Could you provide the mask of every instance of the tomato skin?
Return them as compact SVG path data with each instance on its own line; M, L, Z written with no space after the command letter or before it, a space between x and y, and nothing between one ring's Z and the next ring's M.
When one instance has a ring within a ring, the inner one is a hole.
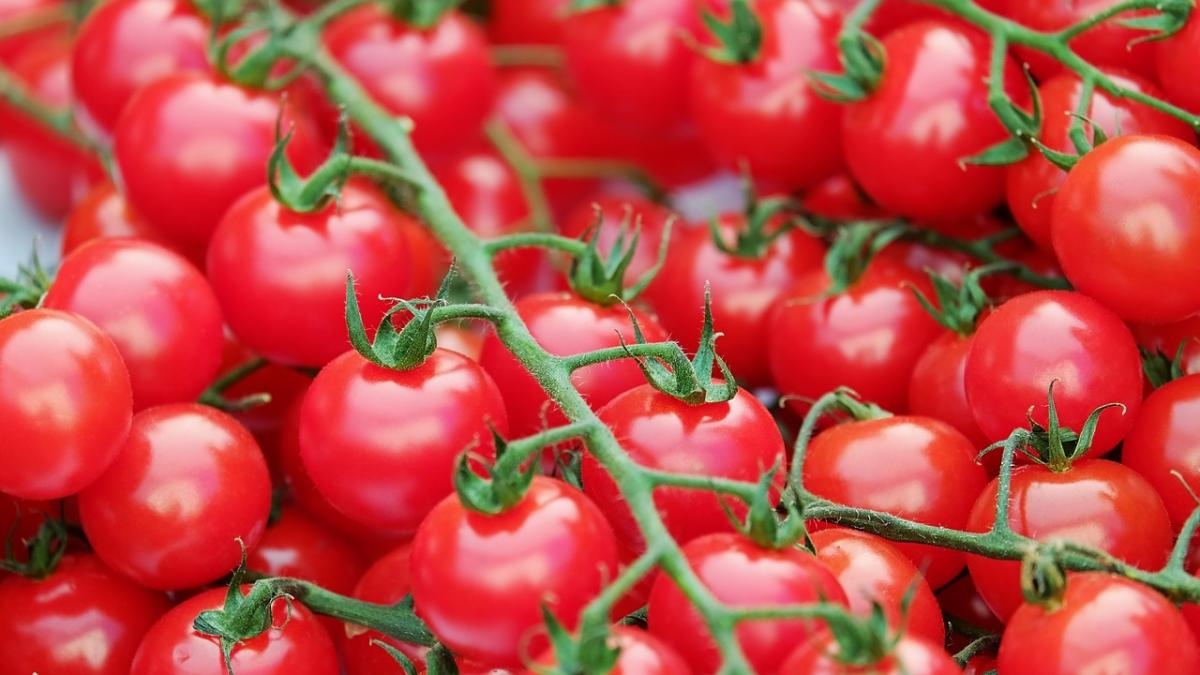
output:
M1173 102L1193 112L1200 111L1200 92L1196 91L1191 78L1200 68L1200 20L1192 16L1179 32L1156 45L1156 67L1157 79Z
M1195 197L1200 188L1200 150L1178 139L1162 136L1121 136L1085 155L1070 173L1056 199L1051 223L1054 249L1067 277L1080 291L1100 301L1124 319L1148 323L1167 323L1182 320L1200 310L1200 269L1193 263L1200 252L1200 204Z
M87 243L65 259L43 302L45 307L73 312L94 322L112 338L123 358L131 378L135 411L162 404L195 400L214 378L219 368L224 339L222 318L215 294L203 275L179 255L154 243L134 239L108 239Z
M1183 374L1187 375L1200 373L1200 316L1194 316L1179 322L1168 324L1149 325L1145 324L1130 326L1140 346L1162 353L1170 360L1174 359L1182 345L1183 355L1181 363Z
M488 23L488 32L492 42L498 44L535 45L557 45L561 42L565 16L569 9L569 0L492 0Z
M68 553L48 577L37 580L14 575L0 583L0 629L5 637L0 643L0 661L8 673L61 673L65 675L127 675L142 635L171 607L164 594L144 589L105 567L94 555ZM86 648L69 648L85 644Z
M866 196L847 173L843 172L834 175L824 180L805 193L802 200L803 207L814 214L837 220L873 219L882 217L886 214L868 200Z
M819 600L847 606L846 595L829 569L809 552L793 547L776 550L761 548L739 534L715 533L693 540L684 546L683 553L689 565L717 600L728 606L762 606L813 603ZM649 599L647 617L650 633L675 649L697 673L713 673L722 665L719 651L698 611L668 575L660 574L655 582ZM763 620L740 623L735 633L742 650L756 673L775 673L794 646L824 627L823 623L811 620Z
M1195 672L1200 663L1195 641L1181 615L1168 600L1149 587L1113 574L1098 572L1081 572L1069 574L1060 607L1053 610L1037 605L1024 604L1014 613L1003 634L998 657L998 671L1003 674L1062 675L1079 673L1106 663L1130 675Z
M1155 43L1143 41L1151 33L1121 26L1119 20L1109 20L1083 33L1068 43L1079 56L1097 66L1121 68L1148 79L1154 79ZM1005 0L1004 14L1009 18L1034 30L1054 32L1085 19L1119 3L1119 0ZM1061 70L1062 66L1049 55L1018 46L1016 50L1023 61L1028 62L1037 78L1044 79ZM1153 10L1136 12L1124 12L1120 18L1144 17Z
M868 195L886 211L925 221L942 222L966 218L989 209L1000 202L1004 191L1004 168L962 165L960 161L1006 139L1008 134L987 105L988 43L983 36L957 24L938 21L922 21L898 29L882 40L888 61L878 88L866 99L846 108L842 129L843 150L850 172ZM1008 59L1005 70L1006 89L1019 104L1026 99L1025 86L1015 63Z
M336 593L347 594L351 592L365 566L359 552L348 542L318 524L295 508L284 508L277 520L268 527L257 545L247 553L247 569L273 576L293 577L314 583Z
M667 644L646 631L619 625L611 628L609 635L608 644L619 649L620 653L609 675L690 675L692 672L685 661ZM552 651L547 651L534 661L537 666L551 667L559 665Z
M65 221L60 253L65 257L85 243L97 239L124 237L133 237L167 245L129 206L124 198L110 182L105 181L97 185L72 208Z
M1163 498L1175 528L1180 528L1196 506L1188 491L1172 473L1177 471L1189 485L1195 484L1200 473L1200 422L1193 413L1200 401L1200 375L1190 375L1166 384L1151 393L1143 403L1137 418L1122 447L1121 462L1144 476Z
M232 652L232 671L225 668L218 638L197 633L192 625L197 615L204 611L223 608L226 588L215 588L200 593L179 604L160 619L145 636L134 660L130 675L223 675L232 672L242 675L337 675L339 671L336 652L330 637L314 614L298 602L288 603L282 598L275 600L272 606L271 628L257 637L237 643ZM241 588L243 594L249 591L248 585Z
M1164 564L1173 541L1170 519L1162 500L1149 483L1132 469L1111 461L1097 459L1077 461L1067 471L1055 472L1038 465L1017 466L1012 473L1009 524L1013 531L1040 541L1064 539L1103 550L1128 563L1147 570L1156 570ZM1009 621L1022 601L1019 579L1020 563L967 555L967 563L977 591L1001 621ZM971 510L966 529L976 532L988 531L995 518L997 480L992 480Z
M271 398L266 403L231 413L235 419L254 435L268 462L274 479L280 472L281 440L285 419L290 409L303 395L311 381L311 377L294 369L272 363L269 362L225 389L224 396L232 401L248 396L265 394ZM255 358L254 354L247 349L226 332L220 374L225 375Z
M35 309L16 313L0 321L0 425L5 429L4 442L0 447L0 491L24 499L56 499L72 495L96 480L116 458L129 431L132 417L132 395L128 372L113 341L91 322L73 314L49 309Z
M909 411L914 414L934 418L952 426L966 437L976 449L983 449L988 443L976 422L965 391L965 369L972 342L971 336L964 337L952 332L947 332L932 342L918 360L909 383L908 398Z
M271 500L270 479L265 461L252 436L227 414L196 404L174 404L151 408L135 415L127 442L107 472L80 494L79 501L84 530L97 555L109 566L151 589L170 590L189 588L214 581L236 567L242 554L237 538L250 550L259 542L265 528Z
M294 213L276 202L266 187L257 189L231 206L214 233L207 254L207 271L233 332L253 351L281 364L320 367L350 347L345 324L346 271L353 272L364 324L373 330L391 304L381 297L416 297L426 290L413 288L417 257L430 253L412 245L418 236L426 236L417 223L394 207L383 193L366 182L352 181L345 186L340 203L311 214Z
M831 634L825 633L814 637L805 643L788 658L779 671L779 675L854 675L869 673L873 675L961 675L962 671L939 642L910 634L900 637L889 655L873 664L864 667L844 664L837 657L839 646Z
M938 590L936 597L945 616L964 621L970 625L991 632L1002 632L1004 625L994 614L979 594L969 574L964 574L954 581ZM952 631L949 646L964 646L971 640Z
M1104 404L1116 402L1127 407L1122 415L1120 409L1103 411L1089 455L1098 457L1114 447L1136 420L1142 393L1142 377L1139 354L1129 330L1116 316L1087 296L1069 291L1040 291L1021 295L1001 305L981 322L968 355L965 376L966 392L978 426L990 442L1006 439L1014 429L1027 427L1031 407L1034 420L1044 427L1048 423L1047 393L1053 381L1056 409L1062 426L1078 431L1092 411Z
M596 506L580 491L559 481L537 475L524 499L496 517L472 513L453 495L440 502L422 523L414 541L411 561L412 591L417 610L434 634L455 653L490 666L519 666L523 646L538 654L545 645L544 634L525 644L525 640L542 625L542 603L569 629L575 628L580 611L617 573L617 546L612 530Z
M25 31L0 39L0 64L10 68L21 55L25 54L34 45L58 37L66 35L66 25L56 24L41 28ZM0 4L0 22L5 23L20 21L43 11L51 11L65 4L65 0L6 0ZM5 135L6 131L0 131L0 136Z
M427 648L402 642L371 630L352 628L347 624L347 628L334 634L344 659L348 675L374 675L378 673L386 673L397 667L393 658L381 648L370 643L374 640L385 642L401 650L416 663L422 663ZM355 599L382 604L395 604L411 592L411 577L410 564L412 553L412 543L404 543L388 552L371 564L354 585L352 595Z

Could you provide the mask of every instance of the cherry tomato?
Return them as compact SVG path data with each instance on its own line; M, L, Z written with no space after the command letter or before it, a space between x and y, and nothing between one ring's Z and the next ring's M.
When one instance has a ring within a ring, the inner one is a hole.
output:
M257 546L247 553L247 569L271 576L293 577L314 583L336 593L347 594L352 591L365 566L358 552L350 543L314 522L294 508L284 508L276 521L268 526Z
M48 577L40 579L12 576L0 583L0 629L5 637L0 642L0 662L8 673L61 673L73 675L127 675L142 637L170 606L164 594L145 589L108 569L93 555L68 553Z
M1059 601L1050 606L1024 604L1014 613L1003 634L998 659L999 672L1035 675L1063 675L1081 673L1090 668L1113 668L1130 675L1194 672L1200 663L1195 641L1181 615L1170 602L1151 588L1116 575L1100 572L1082 572L1069 575L1064 593Z
M67 22L53 23L47 26L19 32L0 39L0 63L10 68L15 61L33 45L67 34ZM9 24L29 20L44 12L54 12L60 10L65 4L64 0L3 0L0 4L0 23ZM0 135L6 133L0 130Z
M579 491L562 482L537 475L524 499L499 515L492 516L471 512L453 495L442 501L421 524L414 542L411 562L412 590L417 611L435 635L455 653L491 666L519 666L523 648L534 654L545 648L545 634L535 635L542 627L542 607L549 609L569 630L575 627L580 612L616 574L618 548L611 528L595 505Z
M213 581L236 568L242 554L237 539L251 550L263 535L270 506L270 481L266 463L252 436L228 415L198 404L175 404L152 408L136 414L126 445L108 471L80 494L80 509L86 536L103 562L146 587L167 590L189 588Z
M0 321L0 426L5 430L0 449L0 491L24 499L56 499L72 495L96 480L114 462L131 427L132 395L128 372L113 341L92 323L74 314L48 309L35 309L17 313Z
M950 221L973 216L998 204L1003 196L1004 168L967 165L961 161L1005 140L1008 134L987 105L989 42L981 35L958 24L928 20L900 28L882 40L887 59L880 85L867 99L846 108L842 136L846 162L853 177L876 203L887 211L923 221ZM1005 88L1018 103L1027 98L1026 87L1014 62L1006 61Z
M96 239L123 237L134 237L167 245L129 206L124 198L111 183L106 181L97 185L73 207L65 221L60 253L65 257L83 244Z
M0 531L7 541L13 541L12 559L22 564L28 560L28 546L22 545L34 538L45 520L59 517L63 509L60 503L55 502L19 499L0 492ZM0 571L0 582L10 574L5 571Z
M1170 518L1161 499L1150 484L1132 469L1108 460L1082 460L1060 473L1038 465L1019 466L1013 470L1008 522L1013 532L1041 541L1064 539L1105 551L1122 560L1146 570L1157 570L1165 563L1173 540ZM1008 621L1022 601L1019 579L1019 562L991 559L967 554L967 564L978 592L1000 620ZM971 510L966 529L977 532L987 531L994 523L998 481L992 480Z
M1166 323L1182 320L1200 310L1200 269L1193 263L1200 252L1200 203L1194 197L1200 189L1200 151L1188 143L1163 136L1124 136L1105 143L1083 157L1068 176L1057 197L1052 218L1052 236L1055 251L1069 281L1081 291L1098 300L1124 319L1149 323Z
M1157 79L1172 101L1194 112L1200 111L1200 93L1190 84L1192 75L1200 69L1200 19L1193 15L1179 32L1167 39L1157 43L1156 68Z
M645 631L624 626L614 626L610 631L607 643L610 647L621 650L609 675L690 675L692 671L684 660L667 644ZM546 652L534 661L537 666L552 667L558 665L557 660L552 652Z
M1103 411L1092 445L1092 456L1098 456L1113 448L1127 432L1136 417L1142 394L1142 375L1138 352L1128 328L1108 310L1082 294L1063 291L1041 291L1021 295L1003 304L981 322L968 355L965 374L966 393L979 428L990 441L1005 440L1014 429L1028 427L1028 415L1044 427L1048 424L1047 394L1053 381L1056 408L1061 424L1078 432L1094 409L1113 402L1125 405L1124 415L1120 409Z
M562 41L563 25L570 4L569 0L495 0L491 3L488 24L488 31L492 41L498 44L533 45L557 45Z
M941 606L944 616L969 625L980 630L990 632L1002 632L1004 624L995 615L977 591L969 574L965 574L939 590L936 597ZM950 646L964 647L971 640L953 630L950 636Z
M598 250L607 255L612 249L621 233L625 232L625 245L628 246L635 231L639 234L638 244L625 276L627 283L632 283L638 280L656 264L666 223L676 218L669 209L644 198L627 196L599 196L573 210L560 226L560 234L589 241L592 236L597 237ZM689 334L699 329L694 326L689 328ZM673 231L682 229L676 222Z
M684 546L683 553L690 567L719 602L732 607L804 604L822 601L847 606L846 595L832 572L809 552L791 546L776 550L762 548L737 534L717 533L695 539ZM674 648L697 673L716 673L721 663L720 654L701 615L669 576L661 573L654 584L646 612L650 633ZM736 637L743 652L756 673L775 673L796 645L824 627L819 621L800 619L774 619L742 622L736 629Z
M1189 485L1197 485L1200 477L1200 420L1192 413L1200 403L1200 375L1190 375L1169 383L1156 390L1146 398L1122 447L1121 461L1147 479L1162 497L1171 516L1172 523L1178 530L1196 507L1196 502L1174 474L1179 473Z
M336 634L340 650L343 655L348 675L373 675L390 672L398 668L393 657L371 641L382 641L399 649L415 663L423 663L426 648L407 643L385 636L379 632L347 624L346 629ZM357 599L382 604L394 604L404 599L411 591L411 579L410 562L413 548L409 542L395 548L374 562L357 581L353 589L352 596Z
M965 436L976 449L981 449L989 443L976 422L965 391L965 368L972 342L971 337L964 337L951 332L947 332L932 342L918 360L909 383L908 404L911 413L937 419L953 427Z
M1134 335L1140 345L1154 352L1160 352L1170 360L1174 359L1182 345L1183 351L1181 367L1184 374L1200 374L1200 316L1195 316L1176 323L1155 325L1131 325Z
M311 377L294 369L272 363L266 363L224 390L223 395L232 402L252 395L267 395L270 401L241 410L236 410L231 414L253 435L263 451L274 477L280 468L280 453L281 437L285 418L291 408L303 395L311 381ZM247 349L226 332L220 372L222 377L243 366L256 357Z
M1150 33L1123 26L1119 20L1108 20L1070 40L1070 47L1084 59L1097 66L1122 68L1145 78L1154 78L1154 43L1146 41ZM1054 32L1086 19L1116 4L1120 0L1005 0L1004 15L1015 21L1035 30ZM1017 47L1017 52L1032 68L1035 75L1041 78L1048 77L1061 69L1057 61L1036 50ZM1139 12L1124 12L1121 19L1144 17L1154 11L1147 10Z
M960 675L962 670L938 642L908 633L900 637L886 656L867 666L856 663L845 663L839 659L838 654L841 648L832 634L824 633L813 638L805 643L789 657L779 671L779 675L851 675L868 672L874 675Z
M881 217L885 214L871 202L847 173L838 173L824 180L805 193L802 201L804 209L814 214L837 220L867 220Z

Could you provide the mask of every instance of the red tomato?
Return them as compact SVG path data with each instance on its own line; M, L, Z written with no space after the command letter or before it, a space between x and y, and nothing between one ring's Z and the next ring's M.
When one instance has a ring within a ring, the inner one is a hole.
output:
M491 428L506 436L508 429L503 399L488 375L475 362L455 352L436 350L426 362L408 371L395 370L370 363L355 351L347 352L323 368L305 394L300 431L301 454L308 472L320 492L338 509L350 516L388 530L413 532L432 508L453 491L452 478L457 457L466 450L490 456L495 452Z
M928 288L926 277L885 259L876 259L860 280L838 295L824 297L831 283L824 269L812 270L776 302L767 320L767 356L775 385L782 394L814 399L843 385L852 388L864 398L891 410L905 411L908 385L914 366L929 344L944 331L925 311L913 295L909 285ZM789 405L801 411L807 408L807 404L792 400Z
M202 249L227 209L244 194L266 183L265 166L275 143L275 131L281 104L274 95L250 91L194 73L169 76L144 87L125 109L115 130L114 153L130 205L157 231L182 245ZM295 130L287 154L302 175L306 175L324 159L320 146L320 134L312 120L290 107L284 110L282 128Z
M1125 319L1149 323L1167 323L1181 320L1200 311L1200 266L1193 264L1200 251L1200 170L1200 151L1188 143L1163 136L1120 136L1088 153L1072 170L1057 197L1052 218L1052 234L1055 253L1071 283Z
M96 7L79 29L73 54L73 82L82 110L90 124L97 126L104 135L113 132L120 114L134 94L144 86L178 72L210 72L207 49L210 32L208 21L187 0L113 0Z
M609 675L690 675L692 671L684 660L667 644L645 631L620 625L611 628L607 644L621 651ZM546 652L534 661L536 665L546 667L558 666L557 660L552 652Z
M515 666L520 664L524 648L536 654L546 647L544 634L534 635L542 629L542 607L549 609L569 630L575 627L580 612L617 573L617 545L611 528L595 505L579 491L562 482L537 475L523 500L495 517L471 512L453 495L442 501L421 524L416 536L411 560L412 590L417 610L434 634L455 653L488 665Z
M360 554L350 543L311 520L296 509L285 508L277 519L265 531L257 546L250 550L247 557L247 569L270 576L291 577L311 582L338 594L350 594L365 566Z
M743 388L730 402L690 405L643 384L617 397L598 412L600 419L611 429L630 458L643 467L682 474L703 475L753 482L774 465L779 464L776 483L781 490L786 470L785 448L777 426L766 408ZM664 487L655 490L655 504L673 537L682 544L709 533L730 531L733 527L714 493L682 488ZM604 468L589 454L583 455L582 476L586 491L610 520L623 546L640 553L646 544L620 490Z
M868 672L874 675L961 675L962 671L939 642L911 634L900 637L887 655L869 666L843 663L838 657L840 646L831 634L825 633L815 637L804 644L790 656L779 671L779 675L854 675Z
M6 440L0 446L0 492L26 499L56 499L72 495L96 480L114 462L131 427L132 397L128 372L113 341L90 322L74 314L48 309L35 309L17 313L0 321L0 422Z
M1082 572L1069 575L1063 597L1051 607L1024 603L1014 614L1003 634L998 659L998 672L1037 675L1073 675L1094 668L1111 668L1130 675L1195 672L1200 663L1196 643L1181 615L1168 600L1149 587L1116 575L1100 572Z
M235 645L232 652L232 670L226 671L218 638L195 632L192 621L203 611L223 608L226 588L215 588L201 593L181 603L161 618L146 635L137 651L130 675L207 675L233 673L241 675L338 675L339 669L336 652L328 634L311 611L298 602L288 602L281 598L273 602L271 627L263 634ZM241 592L246 593L250 587L244 585Z
M127 675L141 638L170 606L165 595L141 587L108 569L93 555L67 554L50 575L42 579L13 576L0 583L0 629L5 637L0 642L0 662L8 673L60 673L72 675Z
M888 61L879 87L864 101L848 106L843 123L843 147L850 172L868 195L886 211L925 221L943 222L966 218L990 209L1003 199L1004 168L965 165L961 161L1003 140L1009 135L986 104L990 46L982 35L953 23L927 21L911 24L888 35L882 42ZM1006 61L1005 86L1016 101L1024 101L1026 87L1014 62Z
M401 650L415 663L421 664L427 648L402 642L366 628L346 624L344 629L335 635L344 658L348 675L374 675L390 672L397 668L395 661L386 651L370 643L375 640L385 642ZM413 547L406 542L374 562L358 580L353 589L352 596L357 599L382 604L395 604L411 592L411 580L410 561Z
M632 324L626 309L620 305L604 307L587 302L569 293L541 293L527 296L516 303L517 312L536 341L551 355L564 356L599 349L619 346L618 331L627 343L634 343ZM547 425L552 426L565 422L565 417L550 401L534 378L507 349L494 332L490 332L484 342L480 363L494 380L507 405L511 431L515 438L536 433ZM644 374L631 358L579 368L571 377L575 387L595 408L601 407L618 395L645 382ZM651 315L634 310L647 342L665 341L667 335Z
M1190 375L1169 383L1151 393L1143 403L1136 420L1129 432L1122 447L1121 461L1147 479L1162 497L1170 514L1173 525L1178 529L1197 506L1190 494L1173 473L1178 472L1189 485L1200 485L1200 419L1194 413L1200 403L1200 375Z
M1115 447L1133 423L1141 400L1142 378L1139 354L1128 328L1108 310L1082 294L1063 291L1040 291L1018 296L1000 306L980 323L968 356L965 375L966 393L979 428L990 441L1005 440L1014 429L1028 427L1028 415L1044 427L1048 424L1047 392L1053 381L1056 409L1062 425L1078 432L1091 412L1102 405L1115 402L1127 406L1124 415L1119 409L1102 412L1090 453L1096 457Z
M656 264L666 223L674 217L671 210L644 198L631 196L596 196L570 213L560 226L560 234L589 241L592 236L597 236L597 249L607 256L624 228L626 247L636 229L640 234L638 244L625 276L627 283L632 283L639 279ZM698 325L689 328L688 334L699 331ZM674 223L674 232L682 229L679 223Z
M1119 20L1109 20L1083 33L1070 42L1070 46L1084 59L1097 66L1122 68L1147 78L1154 78L1154 43L1145 41L1150 33L1122 26ZM1058 31L1118 4L1120 0L1005 0L1004 15L1015 21L1036 30L1050 32ZM1017 47L1018 54L1032 67L1034 74L1041 79L1060 71L1061 65L1049 56L1031 49ZM1133 18L1153 13L1153 9L1139 12L1125 12L1120 18Z
M160 238L129 206L125 199L110 182L105 181L97 185L73 207L64 224L61 252L64 257L91 240L120 237L134 237L161 243Z
M354 273L364 324L374 328L390 305L384 297L418 297L429 289L415 287L418 266L433 254L428 237L418 224L391 204L383 193L366 182L353 181L345 186L340 201L312 214L294 213L277 202L265 186L249 194L229 208L213 235L208 251L207 271L234 334L253 351L282 364L320 367L349 348L345 319L347 271ZM425 248L414 247L419 238L425 238Z
M303 395L311 381L311 377L294 369L272 363L267 363L224 390L225 398L235 401L243 397L265 394L270 397L269 402L231 413L253 435L262 449L274 476L279 468L281 437L285 418L291 408ZM254 358L252 353L226 333L221 368L222 376Z
M1193 15L1182 30L1166 40L1157 43L1156 68L1157 79L1172 101L1194 112L1200 111L1200 94L1193 85L1192 76L1200 70L1200 15Z
M448 153L470 144L479 138L481 128L494 100L496 84L485 37L480 28L465 16L455 11L447 13L428 29L414 28L391 16L384 7L368 5L344 14L329 24L323 35L325 47L377 102L392 113L410 118L414 124L413 139L418 149L425 153Z
M971 337L964 337L951 332L947 332L930 344L918 361L912 373L908 391L908 406L911 413L937 419L953 427L965 436L975 448L980 450L989 443L976 422L965 391L965 367L972 343Z
M1176 323L1155 325L1135 325L1131 326L1136 339L1140 345L1152 351L1162 352L1170 361L1174 359L1182 345L1183 355L1181 366L1184 374L1200 374L1200 316L1194 316Z
M805 193L802 202L804 209L816 215L837 220L875 219L886 215L871 202L847 173L838 173L823 181Z
M716 533L693 540L684 546L683 552L690 567L719 602L731 607L805 604L823 601L847 606L846 595L832 572L808 551L793 547L775 550L761 548L736 533ZM670 645L699 673L715 673L722 663L719 652L701 615L669 576L660 574L654 584L648 605L647 617L650 633ZM755 672L775 673L795 646L824 627L816 620L795 619L742 622L736 629L736 637L743 652Z
M948 425L930 418L902 416L840 424L818 434L809 445L803 468L803 483L809 491L837 503L886 512L927 524L959 529L966 523L967 513L988 481L984 469L974 461L975 448L965 437ZM937 588L952 580L963 568L962 553L922 544L896 542L895 546L920 568L932 587Z
M62 509L58 503L52 502L19 499L0 492L0 533L4 533L5 540L13 541L13 560L22 563L28 560L28 547L21 544L34 538L45 520L58 517ZM0 570L0 582L11 573Z
M9 68L33 45L60 36L66 36L68 25L64 21L40 28L20 32L0 39L0 62ZM54 12L60 10L66 3L62 0L1 0L0 5L0 23L8 24L30 19L44 12ZM6 133L0 130L0 135Z
M1004 625L994 614L977 591L969 574L965 574L937 591L937 599L945 616L958 620L985 631L1001 633ZM950 637L952 641L965 637L952 632ZM964 639L960 645L964 647L969 640Z
M80 509L85 532L95 551L106 564L147 587L168 590L189 588L214 581L237 566L241 556L238 538L251 550L258 542L266 525L271 500L269 472L253 437L230 416L210 408L192 403L155 407L136 414L126 444L109 470L80 494Z
M91 242L66 257L44 301L45 307L73 312L92 321L110 336L119 349L131 377L135 411L162 404L195 400L214 378L219 368L224 339L222 319L216 296L204 276L182 257L156 244L136 239L107 239Z
M1082 460L1060 473L1038 465L1017 466L1013 472L1008 523L1013 531L1040 541L1064 539L1105 551L1122 560L1147 570L1156 570L1165 563L1173 540L1170 518L1161 499L1150 484L1132 469L1108 460ZM967 563L978 592L1001 620L1008 621L1022 601L1019 579L1020 562L996 560L967 554ZM966 529L977 532L988 531L995 518L997 483L994 479L983 492L971 510Z
M556 45L561 42L565 17L570 10L570 0L492 0L488 21L488 31L492 41L498 44L533 45Z

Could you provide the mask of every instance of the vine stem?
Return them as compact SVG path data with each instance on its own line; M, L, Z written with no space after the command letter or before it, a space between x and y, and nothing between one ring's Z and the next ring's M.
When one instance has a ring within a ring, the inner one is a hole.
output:
M8 69L0 67L0 98L26 116L36 121L58 136L82 150L101 159L102 165L107 169L110 164L108 150L99 145L81 131L69 111L53 109L42 102Z

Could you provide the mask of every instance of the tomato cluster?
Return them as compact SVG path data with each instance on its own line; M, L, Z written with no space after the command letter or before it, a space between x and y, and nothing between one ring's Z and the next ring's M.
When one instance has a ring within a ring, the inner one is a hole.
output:
M59 263L49 273L36 262L0 285L0 530L8 539L0 569L0 675L302 674L473 673L882 673L1200 673L1200 560L1189 549L1200 478L1200 327L1200 13L1148 0L1090 26L1116 0L883 0L874 12L850 0L532 0L231 3L208 0L103 0L85 12L66 0L0 0L0 145L23 201L46 220L63 222Z

